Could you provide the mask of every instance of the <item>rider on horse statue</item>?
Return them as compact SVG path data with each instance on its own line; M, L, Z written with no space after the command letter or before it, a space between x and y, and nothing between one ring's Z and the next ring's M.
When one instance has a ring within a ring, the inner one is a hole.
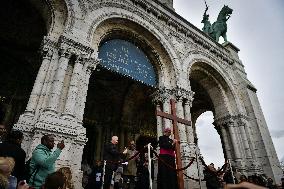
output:
M233 10L226 5L224 5L221 11L220 11L216 22L215 22L211 25L210 21L209 20L209 14L206 14L208 7L206 3L206 8L204 13L203 15L203 19L200 23L204 23L204 27L202 29L205 33L211 37L216 41L218 42L219 41L219 37L221 36L223 37L225 42L227 42L227 38L226 34L227 30L227 25L226 23L227 21L230 17L233 11Z

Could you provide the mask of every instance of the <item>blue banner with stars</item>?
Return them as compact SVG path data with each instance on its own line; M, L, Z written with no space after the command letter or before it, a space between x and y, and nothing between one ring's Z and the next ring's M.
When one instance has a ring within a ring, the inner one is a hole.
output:
M112 39L114 40L107 41L100 46L98 56L101 61L102 66L108 69L129 77L133 79L141 82L147 85L156 86L157 83L156 76L153 65L150 62L146 55L138 47L131 43L127 41L119 39Z

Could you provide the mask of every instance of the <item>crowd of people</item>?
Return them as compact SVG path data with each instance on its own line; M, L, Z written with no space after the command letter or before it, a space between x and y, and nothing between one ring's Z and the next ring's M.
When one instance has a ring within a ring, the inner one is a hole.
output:
M0 189L74 189L74 184L72 178L72 173L70 167L62 167L57 170L55 168L55 163L65 146L64 141L58 142L54 151L55 143L55 137L52 133L41 136L41 142L33 151L30 159L26 162L26 152L20 147L24 137L23 132L16 130L12 130L8 133L5 126L0 124ZM87 163L82 163L82 170L84 174L82 184L85 189L150 189L150 181L149 177L154 178L153 164L150 173L148 167L149 163L148 158L147 149L138 152L136 149L135 141L130 141L128 146L122 151L118 151L118 136L112 136L110 142L105 144L103 154L103 161L99 160L94 161L94 165L90 167ZM267 178L266 175L254 175L247 177L243 175L236 169L227 162L222 168L216 170L213 163L207 166L205 164L204 175L207 189L236 189L241 188L262 189L267 188L271 189L284 188L284 179L282 179L282 186L276 186L271 178ZM159 137L159 142L160 152L158 162L157 189L178 189L177 172L175 162L175 148L178 141L171 138L171 129L165 127L163 136Z
M284 180L284 178L282 182L282 186L278 186L274 183L273 179L268 177L264 174L260 175L255 174L255 175L248 176L248 177L242 174L235 168L230 166L228 162L226 162L222 168L218 168L218 169L215 168L213 162L204 169L204 180L206 181L206 185L207 189L214 189L227 188L228 183L229 184L236 184L235 186L231 185L228 185L233 188L237 186L244 186L249 187L253 186L251 184L253 184L259 187L267 188L272 189L283 188Z
M71 171L69 167L62 167L55 171L55 162L59 156L61 152L65 146L63 141L59 142L56 150L52 152L55 144L54 141L54 135L50 134L44 135L41 139L41 143L34 150L30 159L25 163L26 155L25 151L21 148L21 144L24 138L23 132L16 130L11 130L9 133L6 129L4 125L0 124L0 189L69 189L74 189L72 181L72 175Z

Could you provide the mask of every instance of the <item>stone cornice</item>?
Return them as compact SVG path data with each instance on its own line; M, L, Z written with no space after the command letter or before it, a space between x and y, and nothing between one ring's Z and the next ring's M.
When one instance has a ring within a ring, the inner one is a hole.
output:
M190 37L201 49L206 50L212 53L216 58L229 64L234 64L234 59L230 55L229 50L225 48L220 44L216 42L205 34L200 30L196 27L183 18L173 11L168 9L160 9L156 8L157 6L157 2L153 2L148 0L129 0L127 1L105 1L101 2L93 3L91 7L92 11L104 7L112 7L121 8L133 12L135 11L135 15L142 11L144 15L146 14L151 16L153 18L167 26L167 29L171 31L177 37L185 41L189 42ZM136 7L135 9L129 5L129 1ZM152 18L150 22L155 22ZM174 22L174 18L176 18Z
M182 17L173 11L169 9L167 13L166 12L156 8L156 6L152 5L152 6L148 4L153 4L153 2L148 0L129 0L133 2L137 6L138 6L148 13L152 13L158 20L163 21L167 24L169 28L175 28L175 33L179 33L180 37L186 40L187 36L194 40L194 42L201 46L203 48L208 50L213 53L216 57L222 57L223 60L230 64L234 64L234 60L230 57L229 51L220 44L216 42L205 34L199 29L186 20ZM173 21L173 17L177 18L181 23L179 23L175 21ZM188 27L188 26L194 30L192 32ZM203 39L204 37L208 39L208 40ZM210 42L214 44L214 45L210 44Z
M91 47L87 46L84 45L78 42L77 42L72 39L66 37L62 35L59 39L58 41L58 45L60 48L69 49L73 54L77 54L78 55L83 54L91 56L92 55L94 51Z
M162 88L161 88L155 91L151 96L152 98L152 102L155 104L163 103L168 100L170 99L172 92L171 90L164 87Z
M246 121L249 121L250 119L249 117L243 114L239 114L235 115L228 115L218 118L214 120L214 125L217 126L222 126L228 124L229 124L236 122L239 126L239 124L244 125Z
M184 100L191 105L192 105L193 99L194 99L193 97L195 93L193 91L187 90L183 88L178 87L174 89L173 88L172 92L174 96L175 96L177 100Z

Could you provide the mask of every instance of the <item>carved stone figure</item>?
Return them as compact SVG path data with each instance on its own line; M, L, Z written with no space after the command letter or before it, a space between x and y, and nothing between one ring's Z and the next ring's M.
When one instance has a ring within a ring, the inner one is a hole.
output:
M205 24L204 25L202 29L202 31L204 31L207 35L211 35L210 34L212 31L211 24L209 20L209 14L206 14L207 10L208 10L208 6L206 6L206 9L203 15L203 20L200 22Z

